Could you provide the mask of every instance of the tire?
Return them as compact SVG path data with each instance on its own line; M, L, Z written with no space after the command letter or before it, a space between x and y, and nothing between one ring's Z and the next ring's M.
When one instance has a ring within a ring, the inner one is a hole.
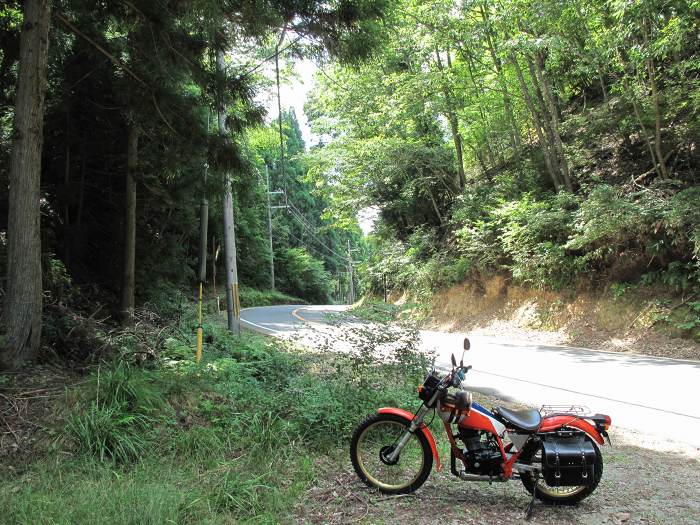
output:
M380 457L380 452L393 445L400 435L408 429L410 422L398 416L390 414L373 414L360 423L353 432L350 449L350 454L353 467L358 476L365 484L387 494L406 494L415 491L426 481L432 469L433 457L429 442L423 432L417 431L411 437L394 464L389 464ZM384 472L393 478L401 474L405 470L407 474L395 482L380 479L380 472ZM372 438L377 443L372 449ZM402 465L402 455L404 460ZM410 465L415 462L415 466Z
M594 479L592 484L587 486L571 487L562 487L558 489L554 487L549 487L541 477L538 481L536 497L544 503L552 505L576 505L595 491L602 477L603 471L603 460L599 445L588 436L586 436L586 440L590 441L593 445L596 452L596 459L594 467ZM539 441L528 444L525 448L518 461L525 464L540 463L542 458L537 459L537 452L541 455L542 445ZM531 472L525 472L521 474L521 480L526 490L531 494L535 488L535 479ZM569 492L558 493L562 489L568 489Z

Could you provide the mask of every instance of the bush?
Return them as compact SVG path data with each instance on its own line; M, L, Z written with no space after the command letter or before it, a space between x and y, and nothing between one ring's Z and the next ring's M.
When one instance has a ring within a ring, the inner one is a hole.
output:
M329 303L333 285L330 275L324 268L323 262L313 257L303 248L290 248L278 255L275 261L279 287L283 292L316 304L324 304Z
M303 299L289 295L277 290L260 290L244 286L240 287L240 301L242 307L265 306L281 304L308 304Z
M385 274L390 289L408 290L416 298L425 302L436 289L461 282L470 277L500 272L509 273L518 282L539 288L562 289L594 274L614 282L634 282L646 275L647 280L656 275L659 281L684 291L700 285L700 196L700 188L691 188L677 192L649 190L636 194L627 194L605 184L596 187L585 197L564 192L545 195L527 192L516 198L497 199L498 192L481 195L478 185L473 194L460 196L450 223L453 233L446 240L419 228L407 243L388 239L378 242L370 262L364 269L369 278L371 292L382 293ZM446 246L442 251L435 248L441 243Z

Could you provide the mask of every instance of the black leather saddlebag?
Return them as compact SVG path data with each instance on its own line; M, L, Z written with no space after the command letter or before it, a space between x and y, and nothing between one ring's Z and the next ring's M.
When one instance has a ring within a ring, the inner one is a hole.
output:
M596 451L593 444L582 436L567 437L553 436L547 436L543 441L543 476L547 484L552 487L561 486L574 486L589 485L593 483L596 457Z

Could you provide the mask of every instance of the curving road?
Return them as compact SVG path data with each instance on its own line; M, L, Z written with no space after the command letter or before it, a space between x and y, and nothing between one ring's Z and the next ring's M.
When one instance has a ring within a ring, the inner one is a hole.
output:
M532 405L553 404L582 404L597 412L610 414L614 425L650 436L682 442L700 449L700 362L600 351L582 348L504 342L495 338L470 335L471 349L465 356L465 362L474 365L466 380L473 390ZM283 337L305 330L332 329L324 324L326 313L344 310L344 306L281 305L243 309L242 325L266 334ZM448 367L452 351L459 359L463 338L469 334L422 331L424 349L436 352L436 365ZM342 331L337 331L337 337L342 340Z

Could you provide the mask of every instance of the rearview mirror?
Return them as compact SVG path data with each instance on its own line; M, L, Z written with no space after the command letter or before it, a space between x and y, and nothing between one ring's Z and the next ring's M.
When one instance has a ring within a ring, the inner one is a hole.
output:
M463 347L465 351L469 350L470 348L470 343L469 339L465 337L464 340Z

